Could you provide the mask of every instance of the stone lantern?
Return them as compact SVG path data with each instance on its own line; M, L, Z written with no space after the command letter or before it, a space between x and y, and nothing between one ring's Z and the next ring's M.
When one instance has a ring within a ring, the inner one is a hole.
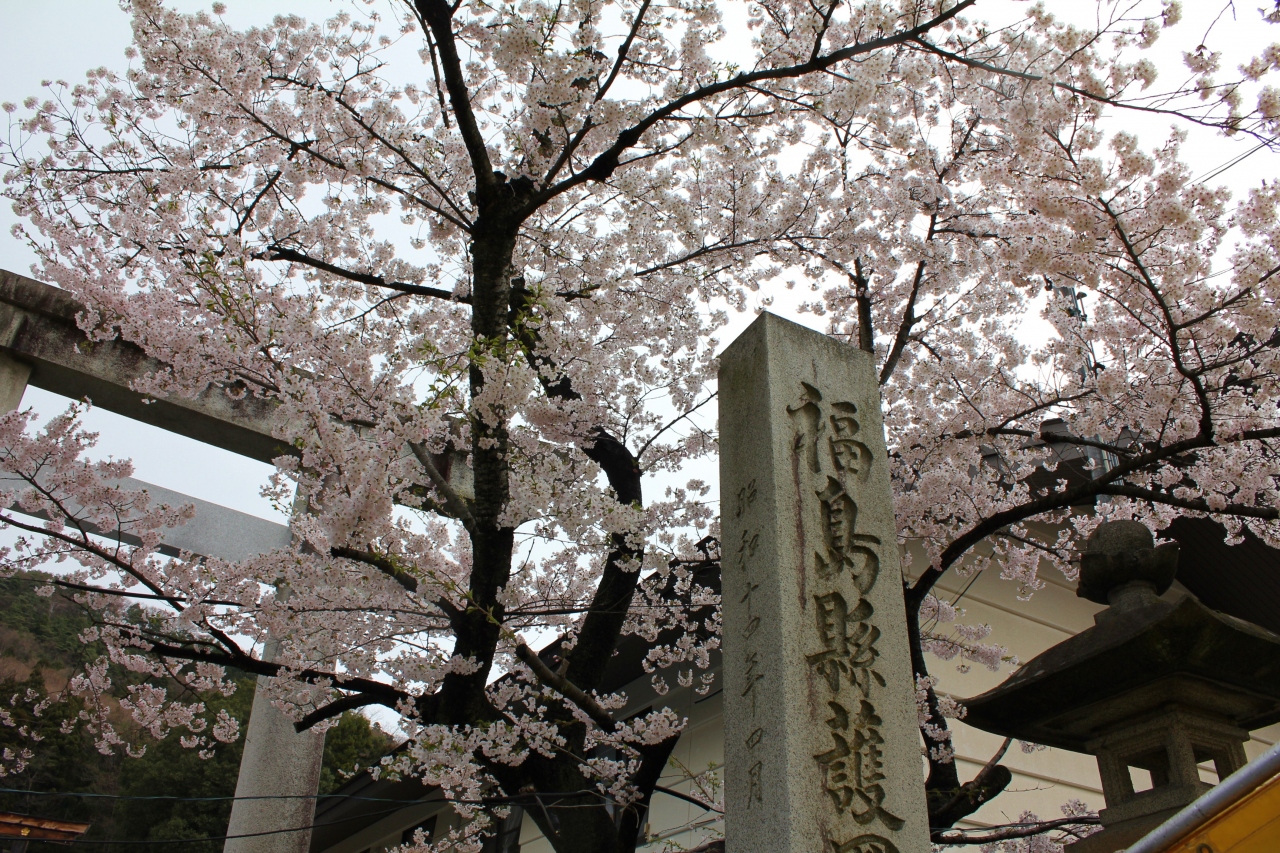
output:
M1252 624L1209 609L1190 597L1172 603L1159 598L1173 583L1178 557L1177 545L1155 546L1151 532L1139 522L1118 521L1101 523L1088 540L1082 557L1078 595L1109 607L1095 615L1095 625L1037 656L995 689L967 701L966 722L984 731L1096 756L1107 806L1099 812L1104 830L1067 846L1068 853L1111 853L1130 844L1213 786L1202 780L1200 766L1210 763L1220 780L1245 764L1244 745L1252 731L1280 720L1280 637ZM1131 767L1147 771L1151 787L1135 791Z

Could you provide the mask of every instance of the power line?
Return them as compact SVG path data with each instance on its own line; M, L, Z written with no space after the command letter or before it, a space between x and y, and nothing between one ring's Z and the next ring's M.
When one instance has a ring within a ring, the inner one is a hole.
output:
M349 801L384 803L398 803L405 807L433 803L456 803L468 805L491 805L514 804L526 801L531 797L560 799L587 795L608 799L596 791L581 789L576 791L524 794L513 796L497 796L474 800L448 799L444 798L408 800L397 798L382 798L343 794L223 796L194 797L171 795L127 795L86 792L31 791L22 789L0 788L0 794L24 795L65 798L104 799L132 801L219 802L239 800L294 800L301 799L330 800L339 799Z
M349 801L382 802L396 803L398 807L374 812L366 812L346 818L296 827L251 833L176 839L76 839L57 843L112 845L166 845L221 841L306 831L373 817L381 817L397 813L411 807L434 803L487 805L525 803L532 797L540 802L545 797L560 799L588 795L608 801L613 801L599 792L585 789L571 792L525 794L513 797L498 797L475 800L424 799L407 801L388 798L376 798L334 794L320 795L275 795L211 797L188 797L157 795L152 796L116 795L85 792L53 792L0 788L0 794L18 794L42 796L97 798L120 800L162 800L192 802L238 800L305 799L339 798ZM659 785L655 790L695 804L710 812L721 813L717 808L677 791Z
M1202 176L1193 180L1193 183L1198 184L1212 179L1238 164L1259 151L1267 147L1276 140L1272 139L1263 141L1253 148L1229 160Z
M196 797L169 795L126 795L84 792L31 791L20 789L0 788L0 794L26 795L65 798L105 799L131 801L169 801L192 802L210 802L240 800L320 799L340 799L373 802L393 802L411 805L423 801L410 801L394 798L362 797L358 795L331 794L297 795L214 796Z
M324 823L314 823L298 827L233 835L225 835L178 839L146 839L102 840L81 838L73 840L56 842L67 844L126 845L162 845L185 844L267 836L277 834L300 832L322 827L333 826L351 821L390 815L403 809L397 808L370 813L366 813ZM415 804L407 802L406 806Z

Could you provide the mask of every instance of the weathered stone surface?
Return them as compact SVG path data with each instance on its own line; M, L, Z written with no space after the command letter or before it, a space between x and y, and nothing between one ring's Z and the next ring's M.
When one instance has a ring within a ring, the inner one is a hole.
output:
M162 531L158 552L173 557L187 551L197 557L211 557L231 561L240 561L275 550L290 548L291 534L288 526L132 478L121 478L112 482L124 491L146 491L154 504L167 504L175 507L190 503L195 507L196 517L184 525ZM81 522L87 530L130 545L137 545L142 541L134 531L102 531L88 522ZM0 474L0 487L23 489L27 482L5 474ZM67 509L77 512L82 508L73 501L67 501ZM9 509L24 514L23 509L15 505Z
M6 355L0 354L0 414L6 414L19 408L30 376L31 370L30 366L15 360Z
M237 399L227 395L221 388L211 387L196 399L173 398L149 401L131 388L133 382L165 367L137 346L122 340L91 343L76 324L76 316L84 308L63 290L5 270L0 270L0 352L30 367L29 384L72 399L90 398L97 407L264 462L292 451L271 433L271 421L276 406L272 401L250 395Z
M324 736L313 729L300 733L295 730L293 723L267 700L264 688L269 681L260 676L247 728L239 775L223 853L307 853L310 846L323 753ZM269 661L275 657L275 642L268 641L263 657Z
M159 365L131 344L117 341L81 350L86 340L73 321L79 306L58 289L0 270L0 414L18 409L28 383L70 397L89 396L109 410L266 462L279 452L267 426L271 407L259 399L234 400L217 390L198 401L144 403L127 385ZM253 702L228 830L224 853L308 853L325 737L313 730L297 733L291 721L269 703L264 690L258 689ZM237 561L291 544L289 527L130 478L119 481L124 490L147 490L154 501L173 505L196 504L196 518L188 524L165 532L160 552L172 555L183 552ZM108 534L135 545L138 538L125 533ZM263 657L274 659L276 643L269 640ZM269 680L258 678L261 689ZM24 361L5 354L4 348Z
M224 387L212 385L194 399L175 397L153 400L132 390L133 383L166 366L135 345L121 339L91 343L77 325L76 317L85 307L63 290L0 268L0 359L0 413L17 408L26 384L73 399L88 398L97 407L264 463L295 451L273 436L272 425L279 405L273 399L251 395L228 395ZM450 451L439 455L434 461L456 492L469 497L472 493L472 478L465 454ZM20 387L14 383L22 370Z
M195 507L196 517L185 525L167 530L162 534L160 552L171 555L186 551L193 554L231 561L240 561L271 551L290 548L292 539L288 526L132 478L124 478L119 481L121 489L146 491L154 504L161 503L177 506L190 503Z
M1180 549L1174 544L1155 546L1152 532L1143 523L1127 520L1102 522L1090 535L1082 555L1077 595L1099 604L1119 605L1115 594L1126 586L1138 585L1149 589L1151 598L1164 594L1170 587L1176 575ZM1138 588L1121 593L1121 597L1145 602L1147 597Z
M765 313L722 354L719 380L722 507L726 790L726 850L731 853L922 853L930 848L896 533L874 358L799 325Z
M241 560L291 545L290 532L287 526L167 489L131 477L118 480L120 488L130 491L141 490L148 492L153 502L178 506L189 503L195 506L197 518L187 524L162 533L160 552L173 557L184 551L200 556L231 560ZM0 415L19 408L32 370L30 366L0 352ZM131 544L138 544L139 538L127 532L116 531L106 535ZM0 475L0 484L10 479Z
M323 756L324 736L313 728L299 733L292 721L265 698L274 680L260 674L249 719L224 849L224 853L309 853ZM262 660L277 661L281 638L273 635L264 644ZM306 513L309 498L300 491L294 498L293 514ZM277 601L286 602L290 596L289 587L277 585Z

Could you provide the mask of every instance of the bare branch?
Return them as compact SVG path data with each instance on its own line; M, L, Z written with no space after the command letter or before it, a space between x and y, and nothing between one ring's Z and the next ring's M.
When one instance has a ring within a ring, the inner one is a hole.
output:
M186 604L190 604L190 599L160 594L133 592L121 589L111 589L74 583L58 579L53 579L52 583L56 586L69 589L113 596L147 600L159 600L169 603L176 601ZM198 603L242 607L243 603L234 601L215 599L203 599Z
M644 17L649 7L651 0L643 0L630 29L623 43L619 48L617 58L608 76L597 92L594 99L597 102L601 100L609 90L617 77L627 57L633 42L642 25Z
M401 282L388 281L381 276L349 270L294 250L278 246L272 246L262 256L269 260L281 260L304 265L357 283L385 288L412 295L426 296L458 303L470 304L470 298L443 289Z
M1055 830L1073 827L1094 826L1100 825L1100 820L1095 814L1076 817L1068 817L1045 821L1011 824L989 828L964 830L956 829L934 830L931 834L931 840L936 844L969 845L987 844L997 841L1031 837Z
M369 551L362 551L346 547L334 547L329 550L332 556L357 562L374 567L394 580L409 592L417 592L418 580L389 558Z
M318 723L349 711L375 704L380 704L383 700L364 694L349 694L315 710L305 716L294 724L295 731L300 732L306 731Z
M920 290L927 261L922 259L917 264L912 289L903 313L903 317L893 344L880 373L879 384L884 385L892 375L897 366L914 327L919 320L914 311ZM931 234L932 225L936 218L931 219Z

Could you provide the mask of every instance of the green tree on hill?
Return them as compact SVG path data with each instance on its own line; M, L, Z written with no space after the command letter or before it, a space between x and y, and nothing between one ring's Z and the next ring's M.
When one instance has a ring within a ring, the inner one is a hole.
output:
M92 824L84 840L140 841L187 840L176 847L191 853L219 853L222 840L196 841L187 839L220 838L226 831L242 750L242 741L219 746L208 759L182 746L176 736L149 744L140 758L100 754L84 727L62 730L84 707L75 697L51 704L38 718L26 712L21 702L10 707L8 697L57 684L101 651L80 643L78 636L92 621L74 602L59 594L42 598L34 591L51 580L46 574L26 573L0 580L0 664L8 674L0 678L0 706L11 712L13 725L0 725L0 749L33 751L24 771L0 779L0 810ZM347 713L326 735L320 794L335 791L355 770L375 764L393 745L392 738L357 713ZM245 726L254 696L254 680L246 675L236 679L237 689L230 697L214 693L202 697L211 718L224 709ZM119 853L119 844L78 846L85 853ZM113 685L138 681L130 673L112 670ZM33 842L30 852L65 850L63 845ZM88 794L97 796L52 796L22 791Z

